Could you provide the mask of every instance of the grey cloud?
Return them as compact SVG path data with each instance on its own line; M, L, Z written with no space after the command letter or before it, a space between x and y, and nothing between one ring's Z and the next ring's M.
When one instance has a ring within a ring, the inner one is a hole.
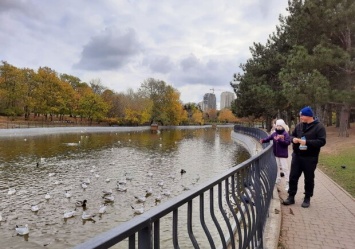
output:
M180 65L184 72L185 71L190 71L194 69L196 70L197 69L202 66L201 61L200 63L198 59L195 55L191 54L186 58L181 61Z
M155 57L149 57L145 59L144 58L143 65L144 65L148 66L152 72L161 73L168 73L174 68L174 64L170 58L171 57L165 56L157 56Z
M254 24L258 24L270 21L269 19L274 17L276 13L276 17L278 16L276 12L275 14L273 8L274 6L273 1L258 0L257 2L251 3L249 4L241 11L243 20L247 20L248 23Z
M0 3L0 12L7 12L13 10L18 10L22 11L26 10L25 5L20 2L12 0L1 0Z
M270 9L272 5L269 1L261 0L259 0L259 8L261 12L263 18L267 18L268 14L269 16Z
M213 86L224 86L228 85L232 81L233 75L238 69L237 58L235 59L231 56L224 56L222 55L215 58L209 58L204 60L198 58L194 55L189 55L189 56L180 61L180 68L171 75L171 80L177 88L178 87L190 84L201 84Z
M32 23L35 21L40 21L42 16L44 15L36 4L29 1L24 1L4 0L0 0L0 17L3 16L3 18L10 20L15 23L14 19L18 22L29 23L27 22ZM5 25L2 23L0 23L0 28L1 30L1 25ZM4 22L3 20L0 21Z
M115 29L106 29L104 33L100 35L93 37L89 43L85 45L82 52L80 61L74 65L74 68L88 70L106 70L117 69L122 67L126 64L130 62L133 57L138 54L142 51L142 44L138 41L138 37L133 29L130 29L123 33L119 30Z

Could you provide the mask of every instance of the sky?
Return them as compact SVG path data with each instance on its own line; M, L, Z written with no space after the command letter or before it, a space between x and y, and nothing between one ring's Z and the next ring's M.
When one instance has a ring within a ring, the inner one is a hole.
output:
M183 103L202 101L205 93L215 93L218 107L222 91L234 92L230 84L235 73L241 72L240 65L246 62L251 56L249 48L256 42L265 44L270 34L276 31L276 27L279 23L279 15L287 15L287 0L97 0L0 0L0 59L18 68L30 68L36 70L40 67L48 67L60 74L67 74L75 76L88 83L93 80L100 80L102 85L118 93L132 89L136 91L146 79L151 78L164 81L179 91Z

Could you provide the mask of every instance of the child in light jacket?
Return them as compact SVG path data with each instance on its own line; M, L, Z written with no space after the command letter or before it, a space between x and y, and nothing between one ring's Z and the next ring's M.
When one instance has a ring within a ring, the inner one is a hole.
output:
M288 183L289 181L288 158L288 147L291 142L289 134L289 128L286 124L281 118L276 121L275 131L269 136L265 138L260 140L261 143L266 143L272 140L273 142L273 152L276 159L277 165L278 170L276 183L281 183L281 177L285 175L285 190L287 191L289 187Z

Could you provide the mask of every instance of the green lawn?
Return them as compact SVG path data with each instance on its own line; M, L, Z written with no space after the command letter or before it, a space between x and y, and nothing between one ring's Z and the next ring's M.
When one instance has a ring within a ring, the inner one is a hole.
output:
M337 154L333 155L327 154L328 155L321 154L319 160L319 165L320 169L347 191L355 198L355 147L351 147ZM342 166L346 166L343 170Z

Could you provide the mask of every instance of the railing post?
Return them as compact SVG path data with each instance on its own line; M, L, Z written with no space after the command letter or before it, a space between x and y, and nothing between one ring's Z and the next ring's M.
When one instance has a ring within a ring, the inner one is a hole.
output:
M178 242L178 209L174 209L176 210L173 210L173 244L174 248L180 248Z
M152 247L152 225L150 222L149 225L138 232L138 248L141 249L151 249Z
M154 249L160 249L160 220L158 220L154 222Z
M256 218L257 216L256 225L256 236L257 244L258 242L257 248L263 248L263 212L261 202L262 191L261 188L262 188L261 183L261 171L260 158L257 158L254 163L255 167L255 181L256 185L255 192L256 197L255 200L256 214L257 212Z
M130 236L129 239L129 244L128 248L131 249L135 249L135 234L134 234Z
M200 248L193 233L192 224L192 217L193 219L192 212L192 200L191 200L187 202L188 206L187 213L188 215L187 220L188 232L190 239L194 247L199 249Z

